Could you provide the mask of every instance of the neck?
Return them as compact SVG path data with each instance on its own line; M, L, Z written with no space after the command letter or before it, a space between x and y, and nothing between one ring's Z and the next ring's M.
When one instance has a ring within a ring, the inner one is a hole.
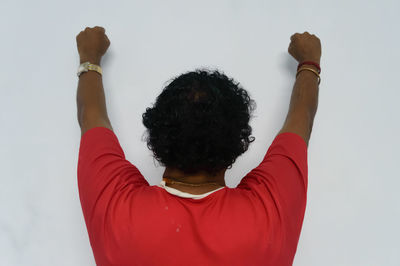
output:
M184 183L193 184L204 184L204 186L226 186L225 183L224 177L226 169L224 169L217 173L216 175L212 176L209 175L205 172L200 172L195 174L187 175L185 174L181 171L177 169L169 167L166 167L165 171L163 175L163 178L165 178L177 181ZM213 184L205 184L208 183L217 183L217 185ZM186 186L183 183L182 186Z

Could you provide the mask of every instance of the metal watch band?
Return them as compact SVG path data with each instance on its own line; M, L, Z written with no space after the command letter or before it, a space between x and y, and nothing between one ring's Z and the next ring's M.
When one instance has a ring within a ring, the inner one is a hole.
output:
M88 66L88 70L92 70L97 72L102 75L102 68L100 66L93 64L89 64Z
M102 68L98 65L92 64L89 62L84 62L79 66L78 73L77 72L78 78L84 72L86 72L90 70L98 72L101 76L102 74Z

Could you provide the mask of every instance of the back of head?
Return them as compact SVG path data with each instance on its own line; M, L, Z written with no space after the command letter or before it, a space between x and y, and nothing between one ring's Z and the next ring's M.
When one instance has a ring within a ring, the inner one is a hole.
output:
M252 113L256 106L255 102L249 96L248 92L232 79L217 70L213 71L202 69L197 69L174 78L163 90L156 100L155 104L150 108L146 108L146 112L142 116L144 125L147 129L147 135L146 139L148 148L153 151L155 157L162 165L182 170L186 175L204 171L212 175L223 169L231 168L237 157L247 151L249 144L255 140L251 135L252 129L249 123Z

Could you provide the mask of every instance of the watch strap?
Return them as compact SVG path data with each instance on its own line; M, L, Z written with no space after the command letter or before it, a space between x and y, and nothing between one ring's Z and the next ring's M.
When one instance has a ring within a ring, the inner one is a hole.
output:
M97 72L101 74L102 76L102 68L98 65L93 64L89 64L88 66L88 70L92 70Z
M78 77L84 72L86 72L90 70L98 72L101 76L102 74L102 69L99 65L93 64L89 62L85 62L81 64L78 69L78 74L77 72Z

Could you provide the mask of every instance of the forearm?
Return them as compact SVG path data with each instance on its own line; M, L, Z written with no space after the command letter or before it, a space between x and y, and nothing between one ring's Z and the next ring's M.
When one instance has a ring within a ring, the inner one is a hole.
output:
M318 79L315 74L308 70L302 70L298 75L294 84L290 102L289 112L288 117L290 113L298 112L302 112L306 113L311 127L317 110L318 104L318 94L319 90ZM317 71L318 70L315 66L311 65L306 65L305 67L313 69Z
M295 133L302 137L306 143L307 147L311 133L315 114L317 109L318 101L318 79L316 75L310 71L306 70L302 70L297 77L293 89L291 97L289 109L286 119L282 128L278 134L285 132L290 132ZM317 70L317 68L312 66L306 66Z
M92 113L99 113L103 117L108 117L106 108L106 104L104 91L101 74L94 71L87 71L89 72L84 72L80 75L78 83L77 96L78 120L80 123L83 116L88 115ZM81 63L88 61L94 64L100 65L100 59L88 59L82 58L80 62Z

